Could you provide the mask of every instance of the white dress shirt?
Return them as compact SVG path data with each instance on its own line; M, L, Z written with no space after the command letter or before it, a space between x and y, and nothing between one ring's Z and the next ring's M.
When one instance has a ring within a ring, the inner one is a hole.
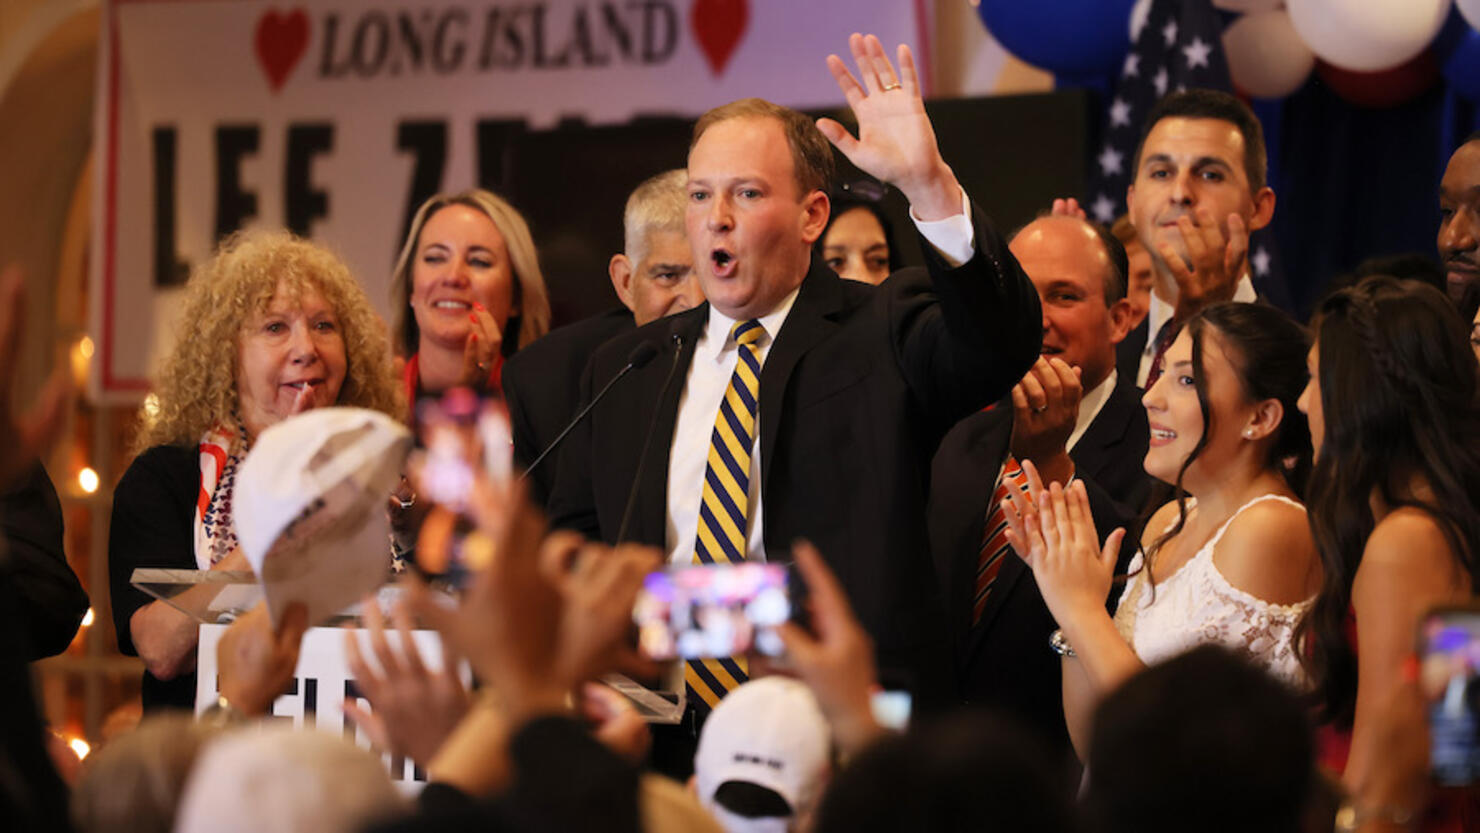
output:
M1110 374L1097 386L1082 395L1075 427L1066 443L1066 450L1071 452L1104 406L1116 386L1118 379L1118 372L1112 367Z
M695 352L686 375L670 447L665 542L670 565L692 564L705 470L716 416L739 357L731 331L736 321L710 305L708 320L695 346ZM911 209L910 216L922 235L953 268L972 258L975 246L968 199L962 191L962 213L939 221L921 221ZM767 406L765 396L760 396L750 460L746 558L764 562L760 415ZM799 288L787 295L775 309L758 320L766 334L756 343L758 359L764 372L765 359L798 296Z
M1162 300L1153 290L1151 297L1146 320L1148 325L1147 337L1137 375L1137 387L1144 388L1148 377L1155 349L1157 336L1163 324L1171 318L1175 310L1174 305ZM1245 274L1236 285L1233 301L1249 303L1256 301L1258 297L1249 275Z

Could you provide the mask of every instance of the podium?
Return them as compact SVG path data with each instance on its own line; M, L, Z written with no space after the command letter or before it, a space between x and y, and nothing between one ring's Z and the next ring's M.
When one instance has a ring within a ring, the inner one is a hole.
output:
M348 667L345 650L347 632L368 646L367 631L359 626L360 606L357 602L322 625L306 631L292 685L273 704L269 719L290 720L294 726L339 733L368 748L369 740L344 716L343 703L348 698L357 698L361 706L368 708ZM195 711L201 713L217 701L217 645L229 624L263 599L263 589L251 572L238 571L137 568L131 576L131 584L200 622L197 650L197 685ZM627 697L648 723L677 724L684 710L681 695L653 691L621 675L610 675L602 680ZM442 658L440 635L434 630L418 629L410 634L426 668L440 671ZM409 761L386 756L393 781L424 784L425 776ZM385 610L402 594L399 588L388 584L377 592L377 603ZM465 662L459 672L466 686L475 686L470 667ZM366 648L360 653L372 668L378 668L374 653ZM388 628L384 637L398 646L399 632Z

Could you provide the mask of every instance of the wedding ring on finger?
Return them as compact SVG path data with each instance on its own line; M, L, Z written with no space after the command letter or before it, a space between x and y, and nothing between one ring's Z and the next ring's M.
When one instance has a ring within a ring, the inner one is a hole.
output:
M903 85L899 82L895 81L895 82L886 83L881 88L882 93L897 89L900 89Z
M1038 406L1033 406L1032 409L1033 413L1038 414L1044 413L1047 409L1047 405L1042 405Z

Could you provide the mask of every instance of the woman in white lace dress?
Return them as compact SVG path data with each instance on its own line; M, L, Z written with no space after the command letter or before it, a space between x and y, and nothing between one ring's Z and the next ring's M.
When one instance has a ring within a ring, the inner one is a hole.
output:
M1090 715L1100 696L1143 667L1208 642L1239 650L1296 687L1304 681L1290 635L1320 583L1320 565L1302 506L1294 499L1310 458L1309 433L1294 405L1306 382L1304 330L1281 312L1258 304L1217 304L1194 316L1165 353L1165 370L1143 397L1152 432L1144 466L1149 474L1175 486L1177 496L1150 516L1113 620L1106 607L1122 532L1118 530L1100 547L1082 484L1037 488L1009 514L1013 547L1031 567L1045 602L1062 628L1054 647L1065 655L1063 681L1066 724L1082 759Z

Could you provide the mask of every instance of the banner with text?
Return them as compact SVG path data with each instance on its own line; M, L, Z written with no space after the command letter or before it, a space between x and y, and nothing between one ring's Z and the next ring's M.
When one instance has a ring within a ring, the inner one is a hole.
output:
M644 114L691 117L726 101L753 95L801 108L841 106L841 96L823 61L828 53L846 54L849 32L875 32L887 43L910 43L919 57L928 54L925 0L428 0L309 0L283 5L242 0L115 0L105 8L96 113L91 313L96 352L91 394L102 401L136 401L146 393L151 369L181 325L172 315L180 286L221 237L240 228L284 227L326 243L344 256L383 314L388 306L388 278L413 195L476 185L480 129L515 120L539 129L569 118L610 125Z

